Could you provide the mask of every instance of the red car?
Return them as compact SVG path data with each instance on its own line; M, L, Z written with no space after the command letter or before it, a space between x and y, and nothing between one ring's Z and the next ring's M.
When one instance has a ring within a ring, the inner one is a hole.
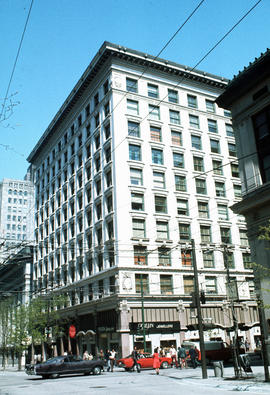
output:
M145 354L140 354L138 359L137 362L139 366L140 364L140 368L153 368L153 356L149 353L143 353ZM117 366L123 368L127 371L131 370L131 368L133 368L134 363L131 355L127 356L127 357L117 360ZM172 359L169 357L160 357L160 363L161 368L165 369L172 365Z

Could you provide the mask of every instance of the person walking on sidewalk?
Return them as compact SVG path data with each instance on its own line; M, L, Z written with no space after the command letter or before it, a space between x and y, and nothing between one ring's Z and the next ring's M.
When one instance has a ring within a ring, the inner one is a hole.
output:
M194 348L194 346L190 346L192 347L189 350L189 354L192 366L195 369L197 367L196 356L197 356L196 352Z
M153 367L156 371L156 374L159 375L160 361L159 355L158 348L155 348L153 356Z
M107 372L111 371L110 370L111 365L110 363L110 359L111 353L109 349L107 349L104 355L107 365Z
M136 367L137 372L140 373L140 366L137 362L137 361L139 357L139 356L136 346L134 346L134 348L132 352L133 365L133 371L134 371Z
M112 349L110 353L109 359L110 361L110 366L111 372L113 372L115 361L115 359L116 353L114 349Z
M170 352L170 356L172 360L172 367L175 363L175 367L178 368L177 355L177 353L175 347L172 345L169 351Z
M183 367L187 368L186 359L187 356L185 348L182 346L180 347L178 347L178 362L181 370Z

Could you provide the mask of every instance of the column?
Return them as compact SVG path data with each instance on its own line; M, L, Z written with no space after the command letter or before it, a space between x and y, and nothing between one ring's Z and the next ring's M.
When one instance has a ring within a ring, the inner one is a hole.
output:
M129 355L130 353L129 335L130 331L129 326L129 316L130 308L126 300L122 300L124 301L120 302L117 311L119 312L118 323L118 328L117 332L121 335L120 336L121 353L123 357Z

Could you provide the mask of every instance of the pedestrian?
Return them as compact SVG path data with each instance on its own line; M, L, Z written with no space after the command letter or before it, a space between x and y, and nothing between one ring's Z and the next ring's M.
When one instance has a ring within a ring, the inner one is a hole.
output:
M85 350L83 354L83 360L89 360L89 355L88 350Z
M245 346L246 352L248 352L250 348L250 345L248 340L246 338L245 342Z
M194 347L196 354L196 361L200 362L201 360L201 353L199 349L195 346L195 349Z
M194 348L194 346L191 346L190 350L189 348L189 354L192 366L195 369L197 367L196 358L196 352Z
M165 352L163 348L162 349L161 347L159 352L161 357L165 357Z
M104 354L103 349L100 349L99 355L99 359L104 359Z
M172 359L172 367L175 363L175 367L178 368L177 355L177 353L175 347L172 345L169 351L171 359Z
M136 367L137 372L140 373L140 366L137 361L139 359L139 355L136 347L135 345L134 348L132 352L133 366L133 371L134 371Z
M107 372L111 371L110 370L111 365L110 363L110 359L111 353L109 349L107 349L104 355L107 365Z
M182 344L181 347L178 347L178 362L181 370L183 367L187 368L186 359L187 356L185 348L184 348Z
M109 359L110 361L110 366L111 372L113 372L115 360L116 353L114 349L112 349L110 353Z
M153 367L156 371L156 374L159 375L160 361L158 350L158 348L155 348L153 356Z

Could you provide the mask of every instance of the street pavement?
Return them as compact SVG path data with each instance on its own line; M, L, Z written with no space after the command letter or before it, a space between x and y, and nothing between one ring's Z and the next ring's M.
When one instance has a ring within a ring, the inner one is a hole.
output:
M28 376L23 372L19 372L14 369L9 369L5 371L0 371L0 395L41 395L60 394L66 395L70 394L77 395L91 394L95 395L99 394L104 395L142 395L162 394L167 395L168 391L175 394L188 395L227 395L231 392L246 392L250 395L255 394L270 394L270 383L264 383L263 366L252 367L253 372L253 376L244 378L241 380L234 380L234 372L232 367L225 367L224 372L224 377L215 377L213 369L208 369L208 379L202 379L202 375L201 368L193 369L182 369L171 368L164 370L160 370L160 374L156 375L154 370L142 370L141 373L133 372L126 372L121 369L116 368L114 372L104 372L99 376L84 376L80 375L72 376L62 376L61 378L44 380L36 376Z

